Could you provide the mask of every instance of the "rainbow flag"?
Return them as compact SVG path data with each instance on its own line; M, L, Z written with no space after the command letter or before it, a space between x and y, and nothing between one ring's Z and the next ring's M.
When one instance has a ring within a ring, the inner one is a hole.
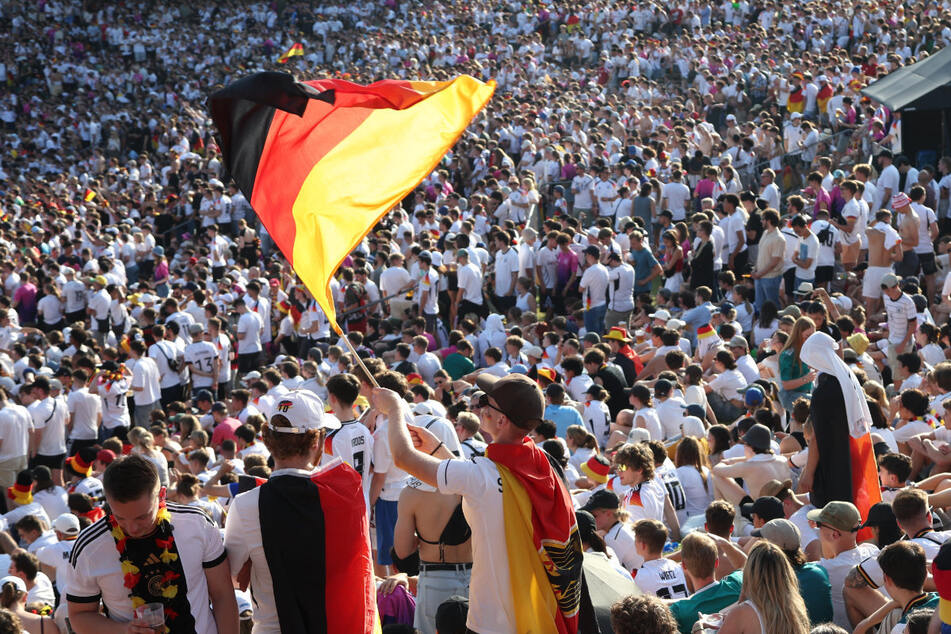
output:
M380 219L394 207L432 171L493 94L495 82L483 83L467 75L445 82L386 80L364 86L340 79L324 79L298 83L287 73L266 72L244 77L211 96L210 105L226 167L274 240L338 332L329 282L342 261Z
M278 58L277 62L281 64L286 64L289 59L293 57L299 56L303 56L304 54L303 46L300 42L296 42L284 53Z

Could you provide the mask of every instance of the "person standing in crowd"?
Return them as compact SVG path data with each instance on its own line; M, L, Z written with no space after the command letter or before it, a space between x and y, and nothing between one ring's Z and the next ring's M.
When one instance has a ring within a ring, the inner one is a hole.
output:
M442 443L415 428L411 431L421 445L417 449L404 420L406 404L393 392L381 388L374 391L374 404L386 413L389 422L388 435L395 463L442 493L462 495L472 532L474 564L470 586L470 609L467 621L469 630L505 632L560 627L568 631L578 630L578 620L586 618L582 603L584 588L581 572L581 548L575 527L574 511L567 490L547 456L524 435L543 419L544 401L538 386L522 375L510 375L502 379L482 374L477 382L488 397L488 411L483 421L494 438L484 458L474 458L467 462L455 460ZM513 588L532 584L552 599L543 604L516 602ZM538 547L545 551L552 547L556 569L551 571L540 565ZM495 542L500 534L505 536L503 549ZM505 519L516 512L522 520ZM577 583L583 590L568 592Z
M116 624L134 621L136 607L154 603L162 604L166 626L173 631L218 632L238 633L237 607L229 575L228 558L218 529L201 510L166 503L164 489L160 489L157 469L152 462L140 456L128 456L111 462L103 476L103 485L110 512L83 533L71 552L66 594L72 627L79 634L107 631ZM104 606L109 616L100 613L100 603Z
M224 538L233 576L249 579L256 603L253 619L256 632L327 631L373 632L376 613L366 507L358 502L364 497L360 474L338 458L314 472L314 466L320 462L327 431L340 429L340 421L325 414L323 404L317 396L307 390L292 390L283 396L263 430L264 443L276 462L267 482L237 496L231 505ZM312 546L303 553L299 546L303 541Z

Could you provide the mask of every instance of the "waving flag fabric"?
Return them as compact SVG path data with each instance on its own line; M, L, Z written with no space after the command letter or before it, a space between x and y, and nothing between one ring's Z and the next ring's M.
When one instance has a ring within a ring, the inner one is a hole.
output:
M302 56L304 55L303 47L301 43L297 42L292 45L286 52L281 55L277 61L281 64L285 64L291 57Z
M328 283L341 262L383 215L393 208L429 174L493 94L495 82L483 83L467 75L445 82L386 80L364 86L333 78L299 83L286 73L266 72L243 78L211 96L210 111L220 134L220 145L227 168L274 240L339 332Z

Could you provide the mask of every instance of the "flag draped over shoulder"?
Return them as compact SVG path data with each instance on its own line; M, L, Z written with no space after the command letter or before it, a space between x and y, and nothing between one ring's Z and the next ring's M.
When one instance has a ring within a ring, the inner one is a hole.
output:
M434 168L489 99L496 87L465 75L446 82L384 80L365 86L335 79L298 82L286 73L262 72L239 80L211 96L210 109L219 133L219 141L226 167L273 239L337 329L329 281L342 261L378 220L415 188Z
M518 631L542 634L573 634L578 631L582 589L583 554L572 502L565 487L554 472L543 451L527 438L522 445L490 444L485 455L495 463L501 475L506 544L512 588L517 597L514 603Z
M304 55L303 45L299 42L296 42L284 53L281 55L277 61L281 64L285 64L291 57L302 56Z
M369 523L365 506L361 503L363 496L360 476L347 464L341 462L333 466L327 466L309 478L285 475L270 478L261 487L259 502L262 542L272 580L281 629L286 634L304 634L316 632L345 632L357 634L374 634L380 631L376 610L376 591L369 537Z

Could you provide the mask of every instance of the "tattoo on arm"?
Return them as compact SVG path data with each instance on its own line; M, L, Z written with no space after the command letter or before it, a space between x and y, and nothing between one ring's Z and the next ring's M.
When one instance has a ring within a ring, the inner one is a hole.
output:
M850 571L846 577L845 582L845 587L856 588L864 587L868 585L865 579L861 574L858 566L854 566Z

